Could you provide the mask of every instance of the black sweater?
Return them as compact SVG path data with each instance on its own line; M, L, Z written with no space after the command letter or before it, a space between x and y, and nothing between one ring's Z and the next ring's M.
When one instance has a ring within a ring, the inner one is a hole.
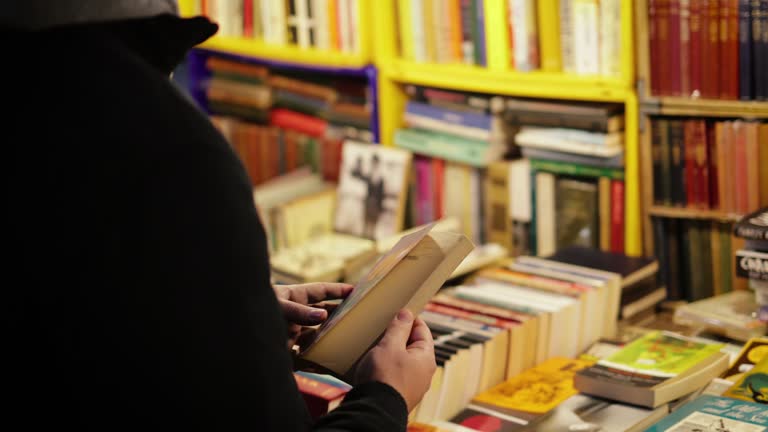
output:
M6 114L2 120L4 153L6 234L4 241L7 270L2 315L5 321L3 390L7 425L19 419L30 430L46 425L86 430L248 430L403 431L407 414L403 398L389 386L374 382L356 387L339 408L312 425L293 378L285 325L270 283L265 234L256 214L248 179L236 155L203 114L174 87L167 76L189 47L210 36L216 28L205 19L183 20L173 17L53 29L33 33L3 30L4 54L0 75Z

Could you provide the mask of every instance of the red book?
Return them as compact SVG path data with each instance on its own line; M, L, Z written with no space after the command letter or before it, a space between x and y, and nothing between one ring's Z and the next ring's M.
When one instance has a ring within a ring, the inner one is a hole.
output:
M440 158L432 158L431 160L433 172L432 173L432 183L433 189L432 194L434 202L433 203L433 215L435 220L439 220L443 217L444 203L444 198L443 194L444 190L444 171L445 161Z
M304 399L311 417L316 419L326 414L338 406L343 400L347 393L351 390L351 386L340 384L333 384L330 380L326 381L311 374L303 372L294 372L294 377L296 381L298 389Z
M702 39L704 34L702 30L702 2L695 0L689 3L689 63L689 87L690 95L697 96L701 96L702 66L702 52L701 54Z
M670 83L669 94L673 96L682 96L682 91L681 58L682 54L681 35L681 0L669 0L668 26L669 32L669 37L668 41L669 47L668 51L669 59L669 67L668 71Z
M253 0L244 0L243 5L243 37L253 37Z
M739 0L728 0L728 21L727 50L728 54L727 61L727 70L728 76L726 92L728 99L739 99L739 7Z
M318 118L297 112L281 108L277 108L270 111L270 124L283 128L289 129L315 137L323 137L326 131L327 125L326 121Z
M735 199L733 211L743 214L750 213L748 201L748 188L753 188L757 185L749 185L748 180L748 164L747 160L748 156L755 157L747 154L747 127L745 122L738 120L733 123L734 132L733 153L733 190L729 192L734 195Z
M290 130L285 132L283 141L284 147L284 165L283 167L285 172L290 172L296 169L298 164L298 149L299 133Z
M624 197L625 193L624 182L621 180L611 180L611 252L624 254Z
M689 97L691 93L690 72L690 6L691 0L680 0L679 20L680 36L680 57L679 61L680 65L680 92L682 96ZM697 2L693 0L693 4Z
M496 327L507 329L515 328L520 326L520 322L512 320L499 318L484 314L465 310L432 302L428 302L424 309L433 312L453 317L465 319L472 321L477 322Z
M659 67L660 61L660 52L658 32L659 32L658 14L657 12L659 0L648 0L649 51L650 59L650 79L651 95L660 95L660 89L659 85L660 79Z
M718 168L718 155L717 147L718 143L715 131L715 127L714 123L706 124L706 132L707 152L709 188L708 187L709 207L712 209L718 209L720 206L720 202L718 182L719 169Z
M709 208L710 191L709 184L709 169L708 152L706 124L705 120L701 119L692 120L695 143L695 148L694 157L698 175L697 200L698 206L702 208Z
M684 180L687 202L688 207L697 207L699 194L699 178L698 167L695 161L696 141L694 120L684 120L684 146L685 150L684 157Z
M671 78L671 69L670 58L672 54L670 43L670 24L669 20L670 6L670 0L656 0L657 7L656 12L658 27L658 51L657 55L658 63L657 71L659 95L670 95L672 87Z
M327 138L321 140L321 170L323 177L326 181L337 182L339 177L342 156L343 140Z
M531 319L531 316L510 310L462 299L443 293L439 293L429 300L430 302L465 310L503 319L522 322Z
M720 81L719 74L720 69L719 38L719 0L701 0L703 41L701 47L702 79L702 97L707 98L719 98L719 85Z

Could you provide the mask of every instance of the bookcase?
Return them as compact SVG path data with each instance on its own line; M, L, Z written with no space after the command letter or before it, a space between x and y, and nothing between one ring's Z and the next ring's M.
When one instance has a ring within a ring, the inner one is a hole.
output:
M218 35L200 45L201 50L254 60L269 65L287 66L312 71L366 76L371 82L372 118L371 127L375 140L383 145L393 145L395 130L402 126L402 117L407 99L404 86L409 84L493 95L565 100L610 102L624 105L625 133L624 249L627 254L636 256L643 254L640 189L638 99L635 87L634 13L632 0L620 0L620 38L617 49L620 53L616 73L609 76L574 74L563 71L560 59L560 38L557 0L541 0L536 3L540 45L540 69L523 72L511 67L511 51L508 22L508 0L477 0L484 10L485 66L417 62L400 53L400 11L405 10L409 2L400 0L360 0L357 12L359 38L358 51L353 53L302 47L290 44L272 44L253 38ZM190 0L180 0L181 14L187 16L194 15L197 2Z
M751 8L768 7L768 2L738 1L637 0L635 4L637 69L637 88L639 100L639 154L642 204L643 246L646 255L657 255L661 263L660 278L666 281L671 300L697 300L731 291L748 289L745 279L736 278L733 259L742 242L733 235L733 224L743 216L766 204L764 169L768 148L764 123L768 117L768 104L764 90L768 83L763 66L744 61L745 53L751 58L762 58L758 46L762 44L744 36L745 29L751 30L756 16L749 13ZM681 58L672 63L662 53L676 54Z
M510 48L507 23L508 2L504 0L482 0L485 13L486 66L424 63L406 59L399 50L398 35L398 4L408 4L391 0L375 1L373 13L376 18L374 25L376 37L374 41L375 62L379 69L379 87L381 142L386 145L392 143L395 130L402 125L402 116L407 98L403 88L404 84L411 84L498 95L556 99L614 102L623 104L625 109L625 252L630 255L642 255L638 136L638 100L634 85L635 72L632 0L620 1L621 30L619 72L616 76L578 75L563 72L559 60L558 0L541 0L537 2L542 69L528 72L515 71L510 65Z

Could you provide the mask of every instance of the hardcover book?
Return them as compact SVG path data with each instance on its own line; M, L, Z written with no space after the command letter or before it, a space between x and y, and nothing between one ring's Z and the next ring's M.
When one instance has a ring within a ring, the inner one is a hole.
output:
M748 240L768 241L768 207L764 207L745 216L734 225L734 234L738 237Z
M722 352L723 344L715 343L701 339L686 337L666 331L654 331L628 344L616 353L577 373L574 379L574 385L581 392L595 396L607 398L644 407L655 408L691 393L707 385L711 379L717 377L727 369L729 362L729 354Z

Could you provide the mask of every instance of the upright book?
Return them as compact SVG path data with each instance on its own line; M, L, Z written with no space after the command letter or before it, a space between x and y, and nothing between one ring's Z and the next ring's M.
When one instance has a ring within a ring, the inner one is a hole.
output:
M725 345L696 338L685 337L675 333L663 331L653 331L630 343L609 357L600 360L594 365L576 373L573 384L580 392L645 407L654 408L689 394L707 385L711 379L719 376L729 366L729 355L721 350Z
M386 254L379 258L377 262L355 287L353 291L334 311L327 321L321 325L313 342L298 355L310 368L343 377L360 358L377 340L400 309L407 308L415 315L419 314L425 306L455 269L474 247L467 237L460 233L433 231L434 223L404 237Z

